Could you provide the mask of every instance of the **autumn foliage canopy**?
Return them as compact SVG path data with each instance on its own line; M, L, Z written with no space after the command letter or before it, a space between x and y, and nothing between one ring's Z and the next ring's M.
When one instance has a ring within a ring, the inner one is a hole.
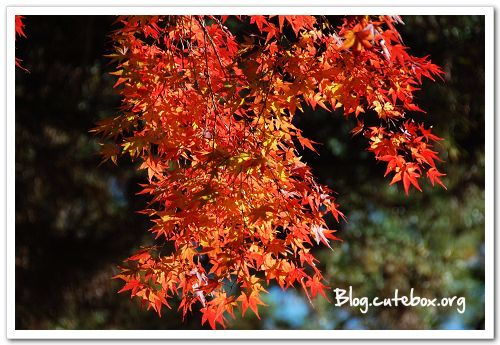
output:
M115 49L109 56L115 63L116 87L124 100L117 116L100 121L94 131L103 137L102 154L116 163L118 157L125 154L138 161L148 176L140 193L149 195L151 202L143 212L154 222L150 230L161 245L143 248L125 261L117 277L125 282L121 291L128 291L158 313L176 297L183 315L195 308L202 311L202 323L208 322L211 327L224 326L237 308L244 314L249 307L256 315L266 285L273 281L283 288L301 287L310 300L320 294L327 298L327 284L310 249L316 245L331 246L338 239L324 220L329 214L338 222L343 216L330 189L316 182L310 168L299 156L298 146L315 151L315 143L304 136L293 120L306 107L343 111L344 117L357 119L352 134L366 137L368 150L387 167L385 174L391 176L391 184L400 182L407 194L412 186L419 191L422 177L444 186L436 163L439 159L433 145L439 138L423 125L412 120L412 114L422 111L414 101L414 93L426 78L441 77L442 71L427 58L410 55L396 28L402 21L399 16L350 16L334 24L328 18L320 16L136 16L120 17L112 37ZM244 24L248 32L230 30L230 22Z

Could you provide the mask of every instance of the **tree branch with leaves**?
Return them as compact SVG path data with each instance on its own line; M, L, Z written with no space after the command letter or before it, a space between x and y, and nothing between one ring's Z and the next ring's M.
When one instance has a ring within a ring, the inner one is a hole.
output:
M331 190L316 181L310 168L299 155L298 146L315 151L315 142L303 136L292 120L305 108L342 109L345 117L355 117L357 124L351 133L364 135L376 159L387 164L386 175L392 174L392 183L402 182L406 195L412 186L421 191L419 181L425 174L432 185L438 183L444 187L436 162L440 160L433 146L440 138L413 119L412 114L422 111L413 99L424 78L442 77L443 71L426 57L421 58L410 55L396 28L403 20L398 16L348 16L334 26L329 18L317 16L129 16L117 18L117 28L111 35L116 50L108 56L116 65L116 87L123 101L119 114L98 123L93 132L103 137L102 154L116 163L119 156L126 155L139 162L148 177L140 193L150 195L150 204L143 212L154 222L150 230L163 245L144 248L126 260L117 277L126 283L119 292L128 291L159 314L172 298L179 298L183 316L194 308L202 310L202 323L208 322L211 327L224 326L237 308L244 314L249 307L257 316L265 286L274 281L282 288L301 287L310 300L320 294L326 298L327 284L311 251L314 246L339 240L324 218L331 215L337 222L344 217ZM230 27L230 22L239 22L245 29L236 33Z

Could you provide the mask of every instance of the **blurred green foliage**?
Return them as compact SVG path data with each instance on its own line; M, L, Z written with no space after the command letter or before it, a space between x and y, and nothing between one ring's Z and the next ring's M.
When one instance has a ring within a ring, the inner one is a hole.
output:
M410 288L415 288L415 295L432 298L462 296L466 297L466 312L460 315L455 308L370 308L368 314L361 314L358 308L337 307L319 298L310 306L302 292L271 287L265 301L270 307L261 309L261 320L249 314L232 322L231 329L403 329L484 328L484 18L480 16L406 16L400 29L404 40L414 55L428 55L447 72L445 82L426 82L417 97L419 105L430 114L417 117L434 127L434 132L445 139L439 146L448 190L426 186L423 193L412 191L407 198L400 186L389 186L383 175L384 169L365 149L365 139L348 135L355 122L345 120L342 115L308 111L297 119L297 125L312 139L322 143L319 156L304 151L304 157L320 180L335 190L348 222L336 225L343 242L336 244L334 251L320 248L316 251L331 286L347 289L352 286L355 297L392 297L395 289L408 296ZM176 311L166 311L162 318L117 293L119 283L111 279L117 265L141 244L151 243L146 217L135 213L146 205L147 200L135 194L144 176L134 170L135 162L120 161L118 168L109 163L99 166L98 142L88 131L98 119L112 115L120 103L113 89L113 78L107 74L111 69L103 55L111 48L106 35L112 30L113 16L30 16L25 19L28 38L18 40L16 53L30 73L16 72L16 329L157 329L200 328L200 316L196 313L184 321Z

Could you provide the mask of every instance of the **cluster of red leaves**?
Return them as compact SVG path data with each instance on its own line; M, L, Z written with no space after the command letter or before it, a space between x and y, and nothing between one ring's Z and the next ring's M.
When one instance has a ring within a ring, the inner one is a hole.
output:
M24 17L16 14L15 19L15 36L17 40L17 36L23 37L25 38L26 36L24 32L25 23L24 25L23 20ZM22 69L27 71L21 64L22 60L16 57L15 61L16 67L18 67Z
M432 151L432 142L441 140L422 125L417 125L413 122L406 121L402 124L398 131L392 132L382 127L371 127L366 131L365 135L370 138L370 145L369 150L375 153L377 159L388 163L385 176L391 172L395 172L391 184L402 181L406 195L411 185L422 192L417 180L422 176L422 170L427 169L426 173L433 187L436 182L446 189L439 177L445 175L437 170L435 160L440 161L436 151Z
M346 18L340 27L335 28L322 16L241 16L236 18L254 27L252 33L239 40L227 27L227 16L130 16L117 19L122 26L111 35L116 49L110 56L117 64L115 85L124 99L120 114L100 122L94 130L114 142L103 144L103 156L116 162L117 156L124 153L141 162L140 168L147 171L148 181L140 192L151 196L151 204L144 212L155 222L151 230L165 245L144 249L127 260L117 277L126 281L122 291L129 291L160 314L163 305L169 306L168 299L177 296L184 316L197 303L202 311L202 323L225 325L225 319L240 307L243 314L249 308L257 315L265 283L275 282L283 288L300 285L310 299L321 293L326 298L324 280L310 249L315 245L337 239L324 220L329 213L338 221L342 215L330 190L315 181L310 169L298 154L295 144L314 150L313 142L303 136L291 121L304 104L329 110L342 107L346 115L354 114L358 120L357 133L365 133L377 158L388 163L387 173L394 171L393 183L402 180L406 190L417 182L425 167L431 182L440 182L431 143L438 139L427 129L408 120L406 111L419 111L412 96L423 76L429 78L442 72L426 58L416 58L407 53L394 26L401 18L387 16ZM364 128L360 114L373 109L380 120L380 127Z

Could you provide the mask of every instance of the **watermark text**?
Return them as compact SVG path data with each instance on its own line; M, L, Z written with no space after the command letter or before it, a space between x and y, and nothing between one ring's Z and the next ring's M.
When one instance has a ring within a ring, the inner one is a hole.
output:
M455 296L451 297L435 298L429 298L416 296L412 287L408 295L401 294L399 290L395 288L393 297L384 298L374 297L372 300L367 297L357 297L353 296L353 290L351 285L348 290L344 289L336 288L333 290L334 294L334 306L339 307L344 306L359 308L360 312L364 314L367 313L370 307L396 307L400 306L411 307L456 307L457 313L464 314L466 307L466 302L464 297L459 297Z

